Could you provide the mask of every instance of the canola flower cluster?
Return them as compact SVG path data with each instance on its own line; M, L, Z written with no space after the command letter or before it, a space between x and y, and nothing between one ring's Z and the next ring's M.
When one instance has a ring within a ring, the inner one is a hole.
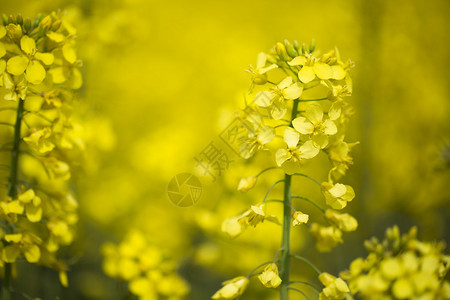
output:
M147 300L168 299L172 300L183 299L188 294L190 289L188 285L176 272L176 262L166 256L160 248L150 243L140 231L133 230L129 232L122 241L118 245L111 243L105 243L102 247L101 251L104 258L103 263L103 269L105 274L118 280L129 283L129 291L140 299Z
M250 66L249 72L253 76L249 93L254 101L244 108L242 127L249 133L241 139L240 153L243 158L249 159L259 151L266 151L272 154L274 164L256 175L240 179L238 191L247 192L256 185L258 177L267 171L274 169L284 170L285 178L277 181L269 189L263 200L243 213L226 219L222 225L222 230L232 238L236 238L250 226L256 227L260 223L267 221L281 224L276 216L267 213L266 202L279 202L284 205L282 245L279 252L281 258L276 257L262 272L258 278L265 287L276 288L280 286L281 299L288 299L288 290L300 291L289 284L289 262L291 257L307 260L297 255L291 255L289 251L290 226L308 226L311 233L317 240L316 247L319 252L327 252L342 242L343 232L356 230L358 224L356 219L349 214L340 212L355 196L353 188L340 181L352 164L351 149L358 143L349 143L345 141L346 127L354 111L345 99L352 94L352 82L349 72L353 65L351 61L343 62L337 49L322 54L315 49L314 39L309 46L295 42L277 43L269 53L260 53L257 58L256 67ZM326 273L322 273L316 269L325 288L321 295L322 299L342 299L349 290L345 282ZM299 195L292 195L291 187L296 187L291 179L296 176L303 176L315 183L323 194L324 200L318 202ZM212 296L212 299L235 299L244 293L253 271L246 277L240 277L224 282L224 286ZM303 173L304 166L319 156L320 152L327 156L331 164L327 180L321 182ZM323 214L326 224L311 222L309 215L295 209L292 200L309 202ZM279 183L284 183L284 200L267 200L268 196L273 188ZM277 137L282 137L284 143L278 142Z
M76 104L76 90L82 86L81 63L76 54L76 29L63 18L62 13L53 13L46 15L39 15L33 20L20 16L3 16L0 28L0 103L1 168L0 173L9 180L0 186L0 266L5 269L5 277L10 277L12 264L23 257L30 263L35 263L53 268L60 273L60 282L67 287L66 263L56 257L58 249L71 243L75 235L75 226L78 220L77 208L78 204L69 186L71 171L84 147L80 124L76 122L73 116L73 108Z
M445 243L439 242L430 243L417 240L417 230L414 226L407 234L400 235L399 227L395 226L387 229L385 239L380 241L376 238L366 241L365 246L369 253L366 258L357 258L350 265L349 270L342 272L341 277L348 282L352 294L361 299L419 299L423 300L434 299L450 299L450 282L445 279L450 267L450 256L444 254Z

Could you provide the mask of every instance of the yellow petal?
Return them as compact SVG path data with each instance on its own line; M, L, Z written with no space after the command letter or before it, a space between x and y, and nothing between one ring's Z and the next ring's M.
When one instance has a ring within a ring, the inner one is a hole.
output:
M292 121L292 123L295 129L302 134L312 134L314 131L314 125L304 117L298 117Z
M8 73L18 76L18 75L22 75L27 67L29 61L27 57L22 55L20 56L15 56L9 59L7 63L7 69Z
M73 64L76 60L77 59L75 50L73 48L70 44L66 43L62 48L64 58L71 64Z
M35 84L39 84L44 80L46 76L46 72L44 68L38 61L34 60L29 65L26 70L27 78L30 83Z
M4 37L6 34L6 28L2 25L0 25L0 39Z
M66 81L66 77L65 77L63 68L61 67L56 67L58 68L53 68L49 70L49 72L52 77L53 83L58 84L64 83Z
M291 158L291 154L285 149L278 149L276 153L276 162L278 166L280 166L286 161Z
M325 63L318 62L313 65L314 70L315 74L321 79L329 79L333 76L333 72L331 67L327 64Z
M36 51L36 44L34 39L25 35L21 38L20 42L21 48L26 54L30 55L34 55Z
M32 95L27 97L24 103L24 107L26 111L37 112L41 109L43 103L44 103L44 97Z
M18 233L16 234L6 234L4 237L5 241L9 242L18 243L22 240L22 234Z
M28 203L32 201L35 196L35 193L33 189L29 189L23 193L19 195L18 200L24 203Z
M31 263L35 263L39 261L41 252L40 251L39 247L35 245L30 245L24 252L25 257L28 262Z
M299 139L299 134L297 131L290 127L287 127L284 132L284 140L288 146L289 148L293 148L297 146Z
M323 124L324 124L325 130L324 128L324 133L328 135L333 135L337 133L337 128L335 124L332 120L326 119L328 120L325 120Z
M305 65L307 61L306 57L302 56L298 56L296 57L289 62L287 63L292 66Z
M299 80L303 82L303 83L307 83L315 79L315 74L313 68L310 66L305 66L299 71L298 76Z
M271 92L267 91L261 91L256 94L254 98L254 103L259 106L262 107L268 107L272 102L272 98L273 100L274 96Z
M81 87L83 82L81 73L79 70L79 69L74 68L72 71L72 76L70 79L70 87L75 90L80 88Z
M54 55L51 53L36 53L35 56L35 58L41 61L46 65L48 66L53 64L54 60Z
M332 79L341 80L345 78L346 74L346 73L342 66L338 65L333 65L332 67L331 65L332 73Z
M328 190L328 191L332 196L337 197L341 197L346 194L347 190L347 189L346 185L339 183L338 183Z
M68 280L67 273L63 271L62 271L60 272L59 273L59 279L62 286L67 287L69 286Z
M4 60L0 60L0 74L1 76L4 72L6 68L6 61ZM0 77L0 79L0 84L2 81Z
M53 41L58 43L64 41L65 38L63 34L54 32L51 31L46 34L49 39Z
M3 261L10 263L14 263L19 255L20 253L20 248L16 245L12 245L4 248L2 254Z
M35 206L32 204L28 204L26 207L26 215L28 220L33 223L39 222L42 218L42 208L39 206Z
M308 159L315 157L319 152L319 149L314 145L313 141L309 140L310 141L306 141L299 149L301 153L301 158Z
M22 214L24 210L24 206L17 200L13 200L15 201L12 201L7 204L7 209L9 211L5 213L7 213Z
M6 54L6 50L3 43L0 42L0 58L4 56Z
M263 126L260 131L258 135L257 140L263 145L264 145L272 141L275 137L276 136L275 129L269 126Z
M304 88L297 83L295 83L283 90L284 97L291 100L299 98L301 96L303 89Z
M257 57L256 68L259 69L264 67L266 63L267 59L267 55L265 53L261 52L262 53L259 53Z
M317 103L315 103L308 105L308 107L306 109L305 115L308 120L309 120L315 125L321 122L323 118L323 111L321 105Z
M291 85L293 80L291 76L288 76L282 80L277 86L281 90L286 88L290 86Z

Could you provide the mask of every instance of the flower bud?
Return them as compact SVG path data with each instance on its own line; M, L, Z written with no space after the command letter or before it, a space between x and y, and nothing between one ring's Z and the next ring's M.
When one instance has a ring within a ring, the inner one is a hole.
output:
M33 23L33 28L37 27L41 21L43 17L43 15L42 14L38 14L35 19Z
M16 42L17 42L21 39L22 35L22 29L20 25L12 24L8 24L6 27L7 33L10 39Z
M62 23L62 21L61 20L57 20L52 24L51 29L53 31L57 31L60 27Z
M16 17L16 23L20 25L23 25L23 18L21 14L18 14Z
M299 44L297 40L294 40L293 45L294 49L297 51L299 51L300 47L299 48Z
M40 23L40 26L45 29L49 29L50 28L52 24L52 20L51 16L48 15L42 19Z
M4 26L6 26L8 23L8 16L6 14L2 14L2 21Z
M15 22L16 24L15 19L13 15L9 15L8 19L8 23L11 24L15 24Z
M292 44L291 44L287 41L285 41L285 45L287 53L291 58L293 58L297 56L297 53L294 48Z
M314 39L312 39L310 44L309 51L311 53L315 50L316 46L316 40Z
M304 54L308 53L308 48L306 44L304 42L302 45L302 53Z
M285 46L282 43L278 42L276 46L276 51L281 60L286 61L288 60L288 58Z
M23 28L24 26L24 30L28 32L29 31L30 31L32 23L31 25L31 19L27 17L24 21Z
M239 183L238 187L238 191L245 192L246 192L254 187L256 183L257 179L257 177L256 176L252 176L250 177L242 178Z

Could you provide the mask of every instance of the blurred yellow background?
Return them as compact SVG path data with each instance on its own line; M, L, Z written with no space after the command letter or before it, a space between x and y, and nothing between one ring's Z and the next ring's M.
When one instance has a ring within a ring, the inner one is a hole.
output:
M219 230L222 220L261 200L268 186L277 179L271 172L256 190L244 195L235 192L240 177L254 175L262 169L255 164L247 165L237 156L223 176L214 183L208 178L202 178L203 192L198 204L187 208L178 208L169 201L166 192L168 181L178 173L194 171L194 157L228 125L234 112L242 108L251 77L243 70L255 62L258 53L285 39L308 42L315 37L318 49L325 51L337 46L344 59L350 58L357 64L352 73L354 90L351 100L357 113L350 123L349 141L361 141L354 151L354 165L345 180L354 187L357 195L349 209L360 222L359 229L347 237L344 244L331 253L313 257L318 266L335 273L346 268L349 262L363 252L362 241L373 235L380 235L387 227L397 223L403 230L418 224L420 236L426 239L449 239L449 163L450 144L449 100L450 61L449 54L450 2L443 0L421 1L356 1L146 1L142 0L10 1L1 0L1 13L33 17L37 13L62 9L78 30L79 57L84 61L81 109L89 146L84 173L77 176L77 191L81 215L77 242L67 250L67 257L75 257L69 276L70 288L61 289L54 272L25 266L16 285L29 294L52 300L57 294L63 299L124 299L123 286L102 274L100 248L104 241L120 241L130 229L137 228L145 232L154 243L178 261L179 272L191 285L191 299L208 299L226 278L248 273L254 266L273 257L281 240L265 238L271 236L279 237L281 228L268 223L230 242ZM294 235L294 247L312 255L313 241L302 231ZM277 299L277 294L254 286L247 299ZM292 268L298 278L312 275L299 264ZM34 278L38 273L42 284L28 285L26 278ZM311 170L325 180L326 174Z

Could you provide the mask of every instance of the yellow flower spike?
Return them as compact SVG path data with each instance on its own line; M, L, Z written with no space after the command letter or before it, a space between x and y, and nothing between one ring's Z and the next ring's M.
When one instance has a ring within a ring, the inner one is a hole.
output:
M212 297L212 299L217 300L222 300L235 299L243 294L249 282L248 278L243 276L240 276L228 281L223 282L223 287L215 293Z
M257 179L257 177L255 176L249 176L251 177L241 178L237 190L241 192L246 192L253 188L255 186Z
M307 223L309 219L309 215L303 213L299 211L296 211L293 215L293 226L298 226L302 224L306 224Z
M338 210L342 209L346 207L347 203L353 200L355 196L354 190L351 186L338 183L333 185L332 183L328 182L323 182L321 186L321 190L326 200L327 205L328 205L334 209L338 209Z
M276 264L272 263L265 267L264 271L258 276L258 278L265 287L272 288L276 288L280 285L282 281L280 277L279 276L278 268Z
M346 213L342 214L330 209L327 209L325 213L325 217L332 222L340 229L347 232L356 230L358 225L358 223L356 219L350 215Z
M29 60L26 56L22 55L18 56L15 56L10 58L7 62L7 72L11 74L12 75L18 76L23 74L28 66Z

